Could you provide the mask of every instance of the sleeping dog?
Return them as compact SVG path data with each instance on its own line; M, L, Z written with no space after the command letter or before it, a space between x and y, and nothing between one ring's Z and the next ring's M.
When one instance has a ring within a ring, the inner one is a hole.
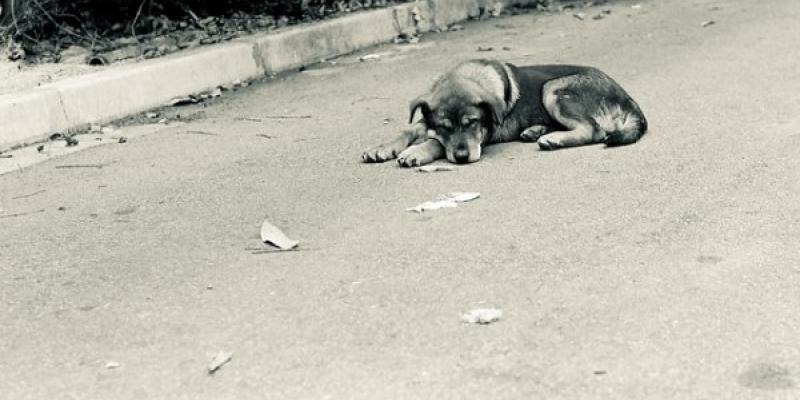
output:
M536 141L541 149L549 150L595 143L604 143L610 146L624 145L636 142L647 130L647 122L637 103L611 78L596 68L570 65L547 65L520 67L492 60L471 60L460 64L437 80L430 91L411 102L409 123L413 123L416 112L421 112L422 118L394 140L366 151L361 155L362 162L382 162L396 158L403 167L421 166L443 157L454 163L478 162L484 145L519 140L529 142Z

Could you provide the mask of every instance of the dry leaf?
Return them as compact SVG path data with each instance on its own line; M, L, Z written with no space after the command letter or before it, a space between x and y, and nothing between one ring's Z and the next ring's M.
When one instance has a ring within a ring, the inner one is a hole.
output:
M380 59L381 55L377 54L369 54L361 57L360 56L360 61L364 62L362 61L376 60Z
M419 173L420 172L424 172L428 173L437 172L454 171L456 169L455 168L451 166L441 165L427 165L418 168Z
M448 199L442 199L444 200L432 201L428 201L420 204L414 207L407 208L407 211L411 211L419 213L436 210L444 208L453 208L459 206L454 200Z
M489 324L498 321L502 316L502 310L498 309L485 308L481 309L475 309L470 311L462 316L462 320L466 323L477 324Z
M215 355L210 362L208 366L208 373L213 374L223 365L230 361L232 357L232 353L230 352L221 351Z
M181 97L177 97L170 100L167 104L169 106L178 106L191 104L195 104L199 102L199 101L200 100L193 96L185 96Z
M270 244L279 248L282 250L290 250L297 246L299 242L289 238L278 228L273 225L267 220L265 220L262 225L261 230L261 238L263 242Z
M437 200L424 202L414 207L407 208L407 211L411 211L419 213L446 208L453 208L458 206L458 203L466 202L474 200L480 197L480 194L476 192L454 192L439 196Z
M453 192L442 196L442 199L454 201L458 203L467 202L474 200L480 197L480 193L474 192Z

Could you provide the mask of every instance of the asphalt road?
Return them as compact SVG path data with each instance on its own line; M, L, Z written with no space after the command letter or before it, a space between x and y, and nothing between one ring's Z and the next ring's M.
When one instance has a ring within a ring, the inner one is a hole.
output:
M0 350L0 397L7 399L733 399L800 398L800 200L800 23L800 3L792 0L695 1L616 3L604 19L593 20L600 8L586 8L584 21L570 15L526 15L466 24L464 30L428 36L417 46L388 46L368 51L382 54L381 59L362 63L352 55L327 66L255 84L206 108L206 118L112 145L95 147L0 176ZM599 145L544 153L533 144L513 143L490 148L480 162L439 174L423 174L391 164L359 164L360 151L394 136L406 123L408 102L454 62L473 57L493 57L518 63L582 63L601 67L638 99L652 130L636 145L610 149ZM301 242L300 251L260 254L259 226L266 217ZM404 209L451 191L478 191L482 198L455 208L418 215ZM505 313L500 321L484 326L461 323L461 314L479 307L498 307ZM233 359L212 376L206 373L208 362L217 351L233 351ZM55 168L81 164L103 164L104 168ZM476 52L477 46L492 46L493 52Z

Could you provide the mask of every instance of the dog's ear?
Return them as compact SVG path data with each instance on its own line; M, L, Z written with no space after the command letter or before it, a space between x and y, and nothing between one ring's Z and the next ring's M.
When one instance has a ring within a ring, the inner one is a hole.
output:
M409 123L412 123L415 117L417 110L421 111L423 118L426 122L426 123L430 121L431 109L430 101L426 95L423 95L414 100L410 105L409 113L410 113L409 119Z
M493 99L491 100L485 100L480 102L478 106L483 112L485 118L489 119L490 125L494 126L498 126L502 124L504 119L506 106L504 102L497 99Z

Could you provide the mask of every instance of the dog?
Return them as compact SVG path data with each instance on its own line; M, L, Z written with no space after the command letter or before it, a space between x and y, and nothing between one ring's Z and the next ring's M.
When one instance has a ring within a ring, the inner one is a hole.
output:
M569 65L540 65L519 67L509 63L482 59L463 62L437 80L428 92L413 101L410 106L409 128L394 140L364 151L360 160L367 163L383 162L396 158L402 167L420 166L444 158L453 163L469 163L479 161L483 146L517 140L537 143L542 150L550 150L596 143L617 146L635 143L647 130L647 122L639 106L621 86L600 70L592 67ZM413 124L415 116L420 111L423 117Z

